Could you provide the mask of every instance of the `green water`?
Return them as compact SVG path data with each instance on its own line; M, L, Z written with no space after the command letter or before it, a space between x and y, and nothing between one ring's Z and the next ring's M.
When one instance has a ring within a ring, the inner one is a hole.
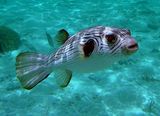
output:
M0 60L0 116L159 116L160 114L160 72L159 74L160 66L160 0L132 0L128 1L124 0L90 0L86 1L80 0L34 0L0 0L0 25L5 25L15 30L20 34L23 45L17 50L1 55ZM128 59L124 61L118 62L105 70L100 72L80 75L81 74L74 74L73 78L69 86L64 89L57 88L53 74L51 75L44 81L32 90L28 91L21 88L20 84L15 75L15 57L20 52L29 50L44 53L49 53L53 50L49 45L45 33L46 31L53 36L60 29L65 28L72 34L89 27L99 25L126 28L130 29L133 36L138 41L139 47L139 51Z

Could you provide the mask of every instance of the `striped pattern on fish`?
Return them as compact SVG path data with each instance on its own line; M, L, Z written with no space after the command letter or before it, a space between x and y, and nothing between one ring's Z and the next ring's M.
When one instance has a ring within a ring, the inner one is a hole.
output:
M66 36L63 36L64 44L60 46L60 48L54 53L50 55L46 58L44 59L45 65L36 63L36 58L38 59L40 57L34 57L35 59L32 59L37 66L34 66L40 68L44 67L44 75L40 75L34 71L30 70L32 69L27 70L19 68L19 67L25 63L27 63L26 58L29 64L29 58L34 56L37 54L31 54L27 56L22 55L18 55L17 57L17 61L16 65L17 69L17 76L22 84L23 88L30 89L37 85L40 82L49 75L52 71L57 70L64 70L60 72L63 73L63 78L61 78L62 81L60 86L65 87L69 84L72 74L73 71L80 72L89 72L101 70L119 60L133 53L138 50L138 45L134 38L130 36L132 35L128 29L123 29L110 27L100 26L95 26L97 27L93 27L83 30L68 38L64 38L69 36L68 35L68 33L64 30L59 31L59 34L64 35L62 34L67 34ZM32 79L27 76L32 76L33 76L34 80L30 81ZM57 36L61 39L62 36ZM38 71L40 69L36 69L38 73ZM26 76L26 73L23 72L28 72ZM51 38L48 34L49 38L50 39Z

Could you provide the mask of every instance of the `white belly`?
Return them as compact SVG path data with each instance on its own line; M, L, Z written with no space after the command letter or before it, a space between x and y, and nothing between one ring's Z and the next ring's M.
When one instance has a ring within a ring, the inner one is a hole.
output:
M66 68L72 71L77 72L92 72L105 69L106 68L111 65L116 61L118 61L114 58L108 57L104 57L100 56L102 57L96 56L98 57L91 57L82 59L78 59L72 62L68 63L67 62Z

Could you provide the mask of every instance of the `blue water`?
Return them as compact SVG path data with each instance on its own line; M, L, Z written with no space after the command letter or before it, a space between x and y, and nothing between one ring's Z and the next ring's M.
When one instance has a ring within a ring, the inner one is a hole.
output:
M20 0L0 0L0 25L5 25L15 30L20 34L23 45L17 50L12 51L0 56L0 116L160 116L160 72L159 74L160 66L160 0L131 0L128 2L125 0L90 0L86 1L80 0ZM83 29L96 25L100 25L125 28L130 29L133 36L135 37L139 44L139 51L128 59L114 64L110 67L106 68L106 70L95 73L83 74L84 75L76 74L75 73L68 87L64 89L57 88L53 74L32 90L28 91L21 88L20 84L15 75L15 57L20 52L29 50L44 53L49 53L53 50L49 45L45 33L47 30L53 37L58 30L63 28L67 29L69 33L73 34Z

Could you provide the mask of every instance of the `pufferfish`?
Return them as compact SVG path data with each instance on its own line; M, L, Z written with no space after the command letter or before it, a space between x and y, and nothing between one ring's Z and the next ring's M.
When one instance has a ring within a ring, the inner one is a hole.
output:
M27 89L31 89L43 80L49 76L52 71L57 72L56 78L58 79L58 83L60 87L67 87L72 77L72 72L94 72L100 70L102 70L111 65L115 62L127 57L138 50L138 45L135 39L131 35L130 31L127 29L115 28L111 27L99 26L95 26L97 27L92 27L81 31L77 33L72 36L69 35L67 31L63 29L58 32L57 36L57 40L61 45L57 51L49 55L39 54L41 53L28 52L24 52L19 54L16 58L16 74L23 88Z

